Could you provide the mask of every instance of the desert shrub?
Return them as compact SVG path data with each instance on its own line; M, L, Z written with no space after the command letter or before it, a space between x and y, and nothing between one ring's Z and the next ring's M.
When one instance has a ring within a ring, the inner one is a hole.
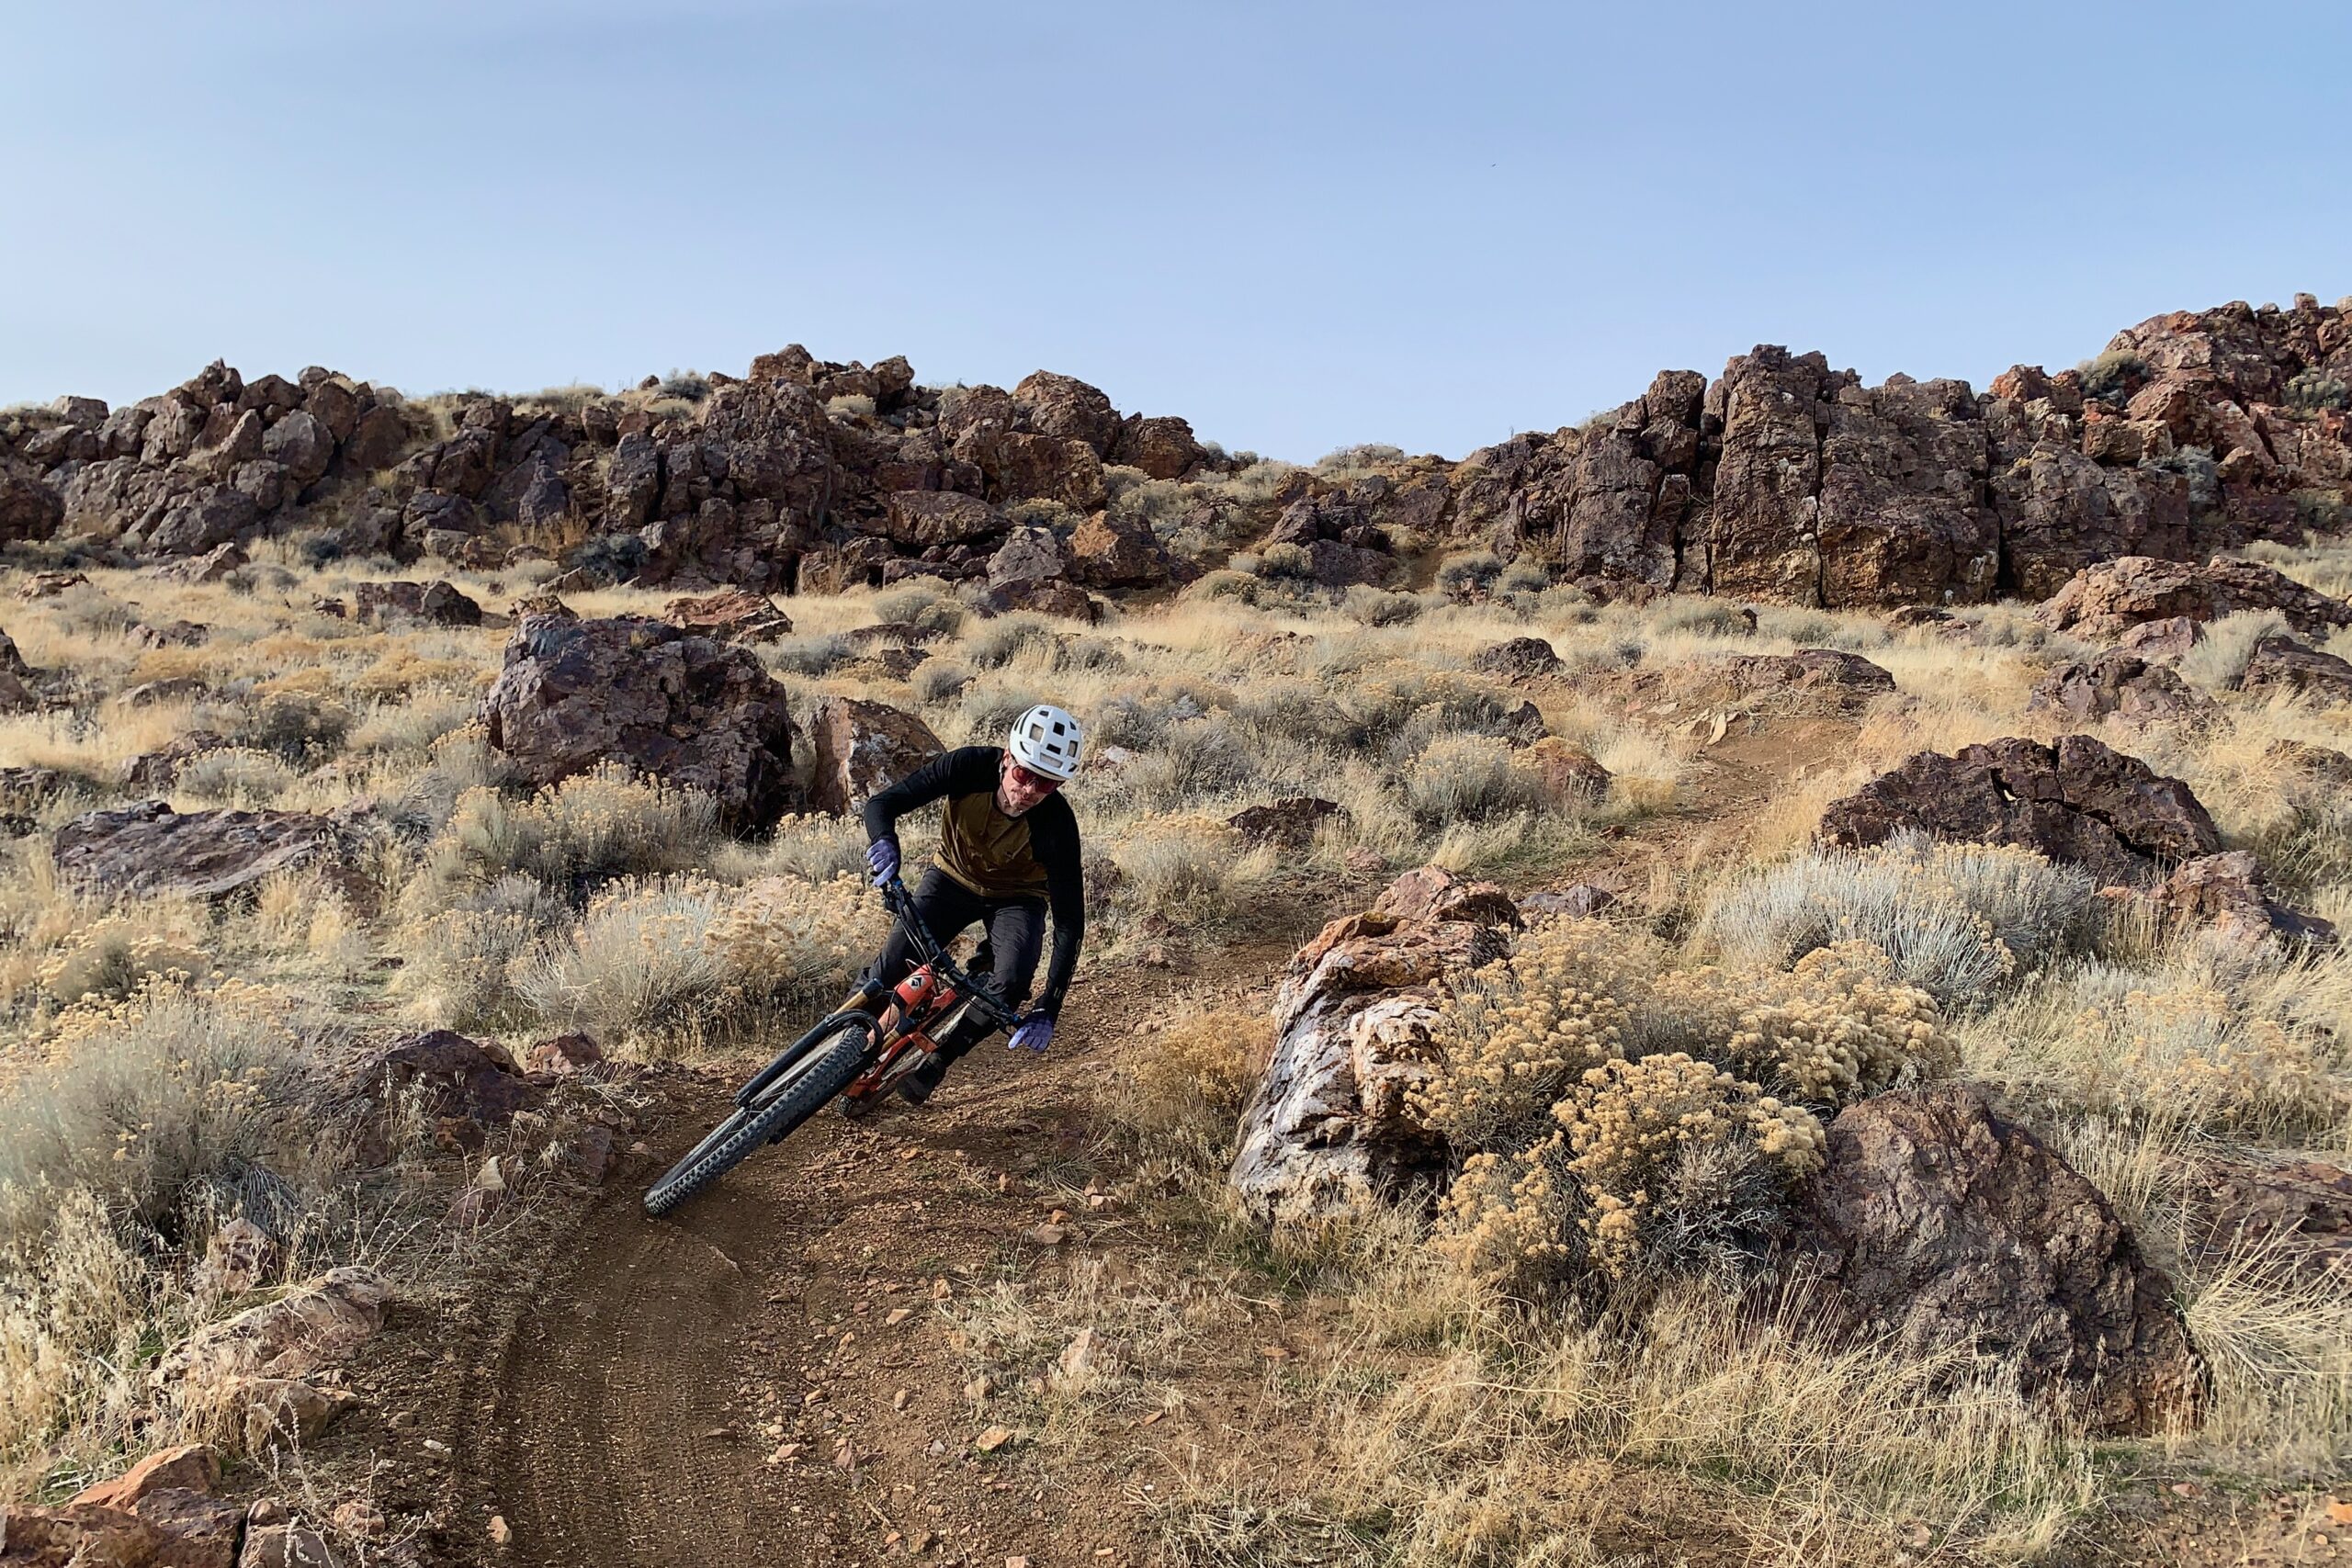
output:
M1997 987L2090 941L2098 904L2088 874L2015 847L1939 842L1905 833L1875 849L1817 847L1736 881L1713 898L1701 919L1700 935L1730 963L1782 965L1814 949L1857 938L1887 953L1896 980L1922 987L1945 1007L1980 1004Z
M1727 1266L1741 1256L1790 1186L1820 1166L1826 1138L1811 1112L1783 1104L1709 1063L1678 1053L1607 1061L1586 1070L1552 1112L1558 1129L1521 1151L1472 1156L1442 1204L1438 1249L1475 1273L1527 1289L1565 1282L1589 1268L1621 1284Z
M858 657L857 644L844 635L837 633L816 633L783 637L763 649L763 661L772 669L811 678L825 676Z
M964 687L957 702L963 719L966 743L1001 743L1019 716L1044 699L1037 685L1027 679L995 675L975 680Z
M1971 1031L1980 1043L1973 1055L1990 1074L2067 1105L2144 1125L2242 1138L2340 1137L2352 1111L2352 1088L2331 1020L2301 1015L2296 1005L2276 1005L2279 994L2302 994L2316 976L2290 968L2274 976L2267 997L2258 974L2232 976L2195 961L2152 969L2089 962L1984 1019Z
M1654 609L1646 618L1655 635L1680 634L1702 637L1734 637L1749 636L1752 628L1741 607L1720 600L1690 596L1674 596Z
M265 804L274 799L294 782L295 774L275 752L234 746L204 752L182 763L172 784L175 792L201 800L243 804Z
M431 1024L460 1030L489 1026L507 1020L522 1004L510 978L513 966L552 927L569 917L565 904L529 874L512 873L501 876L457 907L425 916L401 928L396 943L403 961L394 986L395 993L411 1001Z
M1451 553L1442 560L1435 573L1435 584L1439 590L1455 598L1467 598L1485 592L1496 582L1503 570L1503 564L1492 551L1478 550Z
M875 400L870 395L858 393L845 393L828 400L825 405L827 412L834 418L846 420L870 417L875 412Z
M1188 1013L1170 1019L1158 1032L1139 1039L1125 1049L1118 1065L1122 1091L1115 1102L1115 1112L1125 1124L1149 1140L1199 1154L1204 1167L1228 1155L1238 1115L1255 1085L1257 1072L1272 1046L1270 1020L1262 1011L1227 1008Z
M660 399L675 399L695 403L708 398L712 384L705 374L691 369L682 370L674 368L658 383L656 390Z
M2203 636L2174 665L2184 679L2209 692L2236 689L2258 643L2267 637L2294 635L2284 616L2275 610L2238 611L2205 625Z
M634 778L618 763L608 763L545 789L528 801L514 804L489 788L469 789L459 797L448 826L433 848L436 872L445 885L492 883L507 873L521 872L575 897L611 878L682 871L705 862L717 836L717 802L707 794Z
M956 600L925 586L907 586L878 596L873 604L876 620L883 623L910 624L929 632L953 637L964 626L967 612Z
M1206 572L1187 591L1189 595L1211 600L1229 598L1253 604L1260 581L1254 574L1255 559L1235 556L1228 567Z
M2149 367L2144 358L2132 350L2107 350L2078 366L2086 395L2104 400L2120 400L2130 396L2148 377Z
M1250 846L1233 829L1208 817L1176 815L1142 820L1111 852L1122 876L1115 896L1120 906L1136 915L1156 918L1178 928L1198 931L1221 927L1233 918L1244 898L1272 874L1274 854L1267 846Z
M886 933L886 921L859 875L843 874L820 883L795 877L770 877L719 896L719 912L707 927L702 941L718 963L723 980L744 996L790 1011L830 1003L847 987L879 950Z
M1415 818L1429 829L1442 829L1459 823L1480 822L1515 812L1541 810L1546 801L1537 776L1515 764L1513 752L1501 740L1484 735L1455 735L1438 738L1421 750L1405 772L1405 799Z
M1704 969L1667 973L1652 986L1639 1032L1680 1042L1778 1093L1832 1112L1857 1099L1951 1069L1956 1056L1928 992L1896 981L1887 954L1866 942L1846 942L1813 950L1786 973Z
M231 716L223 732L239 746L270 751L289 764L300 765L334 753L354 724L351 713L337 705L304 695L277 694L250 705L241 705Z
M1148 810L1177 810L1249 789L1261 777L1265 756L1254 735L1227 714L1209 714L1197 717L1162 720L1148 750L1122 769L1118 783L1133 801Z
M2308 411L2343 410L2352 406L2352 390L2344 380L2315 367L2298 373L2288 380L2284 399L2289 406Z
M1061 502L1040 498L1030 498L1012 502L1002 509L1012 526L1036 526L1047 528L1060 537L1067 538L1086 520L1083 513Z
M471 723L477 707L476 698L463 691L435 691L417 692L405 701L375 703L356 722L346 738L349 750L361 754L429 755L436 742Z
M1050 622L1042 616L1024 612L1003 615L989 622L965 640L962 650L965 660L976 670L999 670L1028 652L1035 655L1050 668L1059 660L1059 640Z
M1364 583L1347 588L1339 604L1342 613L1360 624L1378 627L1408 624L1419 616L1422 609L1420 599L1410 593L1385 591Z
M1326 455L1314 465L1315 472L1327 478L1344 479L1363 476L1402 463L1406 456L1400 447L1380 443L1364 443L1339 447Z
M1145 479L1121 491L1109 510L1118 520L1141 525L1161 537L1172 533L1191 502L1194 488L1173 480Z
M2138 466L2155 474L2178 476L2188 480L2188 501L2192 515L2202 516L2217 510L2222 499L2220 469L2208 447L2187 444L2159 457L2145 459Z
M910 688L918 701L927 704L945 703L956 697L973 679L972 671L958 661L933 658L927 660L917 667L910 678Z
M1505 567L1495 581L1495 590L1499 593L1540 595L1551 586L1550 570L1540 560L1522 554Z
M1273 499L1299 471L1296 466L1278 460L1253 460L1240 465L1215 486L1219 491L1245 506L1261 505Z
M1288 542L1276 542L1266 546L1259 552L1255 570L1260 577L1267 579L1307 580L1313 576L1312 556L1305 547Z
M855 815L842 817L815 813L780 818L764 842L740 852L744 875L768 875L780 873L815 884L824 884L843 874L855 874L863 869L867 843L860 819ZM729 878L736 874L727 868L739 858L736 849L724 845L713 863Z
M295 1129L273 1100L291 1089L300 1044L282 998L232 980L205 992L177 982L152 982L122 998L82 1003L62 1014L54 1050L17 1077L0 1097L0 1257L28 1263L42 1247L58 1197L75 1187L92 1193L107 1212L175 1233L175 1206L196 1179L241 1164L264 1162Z
M1457 1149L1491 1150L1524 1142L1542 1126L1560 1095L1586 1070L1623 1054L1623 1032L1631 1016L1623 994L1638 994L1633 947L1598 920L1558 920L1539 925L1520 938L1510 956L1482 966L1456 985L1442 1008L1431 1037L1439 1051L1439 1066L1412 1098L1417 1115Z
M601 1041L655 1044L707 1027L726 978L721 954L707 940L720 916L721 889L705 879L681 876L626 879L594 898L578 925L561 935L540 942L513 964L514 987L549 1030L583 1031Z
M70 1004L91 998L125 998L153 978L202 979L211 972L211 961L197 936L187 932L168 908L149 908L109 915L74 931L64 945L42 963L39 972L41 987L59 1001Z

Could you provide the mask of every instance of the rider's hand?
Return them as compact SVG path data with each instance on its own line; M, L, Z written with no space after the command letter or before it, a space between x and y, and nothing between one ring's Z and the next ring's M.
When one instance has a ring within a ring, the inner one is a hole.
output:
M1014 1031L1009 1043L1009 1048L1016 1050L1027 1049L1042 1054L1048 1048L1056 1022L1052 1018L1039 1013L1033 1013L1022 1021Z
M872 886L877 889L885 887L898 876L900 867L900 857L898 846L888 839L872 842L866 852L866 860L871 874Z

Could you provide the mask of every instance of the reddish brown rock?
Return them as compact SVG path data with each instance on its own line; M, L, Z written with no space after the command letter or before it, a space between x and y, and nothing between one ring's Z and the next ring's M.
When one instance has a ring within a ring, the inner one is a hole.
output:
M2143 762L2085 735L2067 735L2052 746L2017 737L1966 748L1952 756L1923 751L1826 809L1819 831L1828 842L1873 846L1907 829L1942 839L2021 845L2055 861L2079 863L2103 882L2145 887L2158 881L2165 866L2218 852L2220 837L2210 816L2184 782L2158 776Z
M1487 648L1473 656L1472 668L1506 680L1525 680L1556 672L1563 665L1548 639L1530 636L1511 638Z
M1310 796L1293 796L1246 808L1227 818L1225 823L1253 843L1269 843L1295 851L1303 851L1311 845L1319 823L1340 811L1335 802Z
M1148 587L1168 581L1169 560L1148 527L1097 513L1080 525L1069 542L1067 573L1075 581L1103 589Z
M889 495L884 526L890 539L914 548L976 541L1002 534L1009 525L1002 513L978 497L942 491L901 491Z
M1368 1209L1443 1172L1444 1143L1420 1123L1410 1104L1411 1090L1429 1080L1436 1056L1430 1035L1448 976L1502 955L1518 912L1492 884L1465 885L1436 867L1426 867L1399 881L1375 910L1333 921L1294 958L1276 994L1275 1050L1242 1118L1228 1180L1245 1210L1267 1224L1312 1223Z
M387 624L401 618L446 626L479 626L483 615L481 605L444 579L427 582L364 581L355 584L352 618L364 623Z
M2030 692L2028 711L2052 713L2073 723L2088 725L2112 714L2129 725L2194 717L2210 711L2211 705L2169 669L2120 649L2106 652L2092 660L2072 661L2053 668Z
M544 1092L519 1073L508 1054L445 1029L400 1034L364 1053L350 1077L372 1092L414 1094L426 1112L442 1119L461 1119L478 1128L507 1124L517 1111L537 1107Z
M2331 943L2336 939L2333 924L2321 917L2298 911L2269 898L2266 876L2256 856L2246 851L2231 851L2199 857L2177 865L2153 891L2152 899L2158 909L2174 919L2216 926L2245 937L2277 937Z
M508 643L502 674L481 705L491 745L509 757L525 781L545 786L613 761L642 774L716 796L724 821L743 829L763 826L781 815L792 796L790 757L794 730L786 709L786 692L750 650L637 616L593 620L529 615L518 624Z
M2258 563L2215 558L2200 566L2183 561L2127 557L2084 569L2064 584L2038 613L2045 624L2088 639L2112 639L2136 624L2179 616L2208 622L2239 611L2276 610L2304 635L2320 635L2352 623L2352 605L2321 593Z
M160 800L131 807L88 813L64 825L51 837L51 852L59 872L68 878L132 896L166 894L212 899L249 886L276 872L339 857L346 849L343 828L328 818L300 812L223 810L178 814Z
M768 596L739 589L724 589L706 595L675 597L664 605L662 620L702 635L748 642L771 642L793 632L793 622Z
M1958 1351L2012 1366L2021 1389L2067 1399L2099 1432L2146 1434L2198 1423L2209 1399L2210 1376L2173 1303L2170 1281L2143 1257L2131 1233L2100 1193L2029 1131L2001 1120L1973 1089L1954 1085L1923 1092L1885 1093L1847 1108L1829 1127L1826 1166L1799 1195L1799 1234L1826 1319L1904 1359L1922 1361Z
M1520 750L1516 763L1533 772L1547 799L1560 807L1598 801L1607 794L1612 775L1590 753L1558 737L1544 736Z
M150 1379L157 1388L201 1390L224 1386L232 1379L259 1377L300 1379L343 1357L382 1327L385 1308L393 1294L390 1282L373 1270L356 1266L334 1269L278 1299L200 1328L164 1355Z
M820 698L810 718L810 741L814 756L808 801L816 809L840 815L854 815L870 795L940 753L944 747L919 716L880 703L839 696Z
M2267 637L2259 639L2238 681L2240 690L2264 694L2281 692L2330 703L2352 702L2352 662L2283 637Z

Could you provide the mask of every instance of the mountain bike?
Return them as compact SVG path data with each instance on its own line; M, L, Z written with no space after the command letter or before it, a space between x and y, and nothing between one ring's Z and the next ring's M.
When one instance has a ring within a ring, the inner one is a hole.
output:
M789 1045L735 1093L733 1111L647 1191L643 1204L649 1218L665 1215L763 1145L779 1142L836 1097L854 1117L872 1110L909 1075L930 1059L939 1041L976 1014L992 1029L1012 1029L1019 1018L992 990L958 964L917 912L908 888L895 876L882 890L885 905L908 935L918 964L889 991L870 980Z

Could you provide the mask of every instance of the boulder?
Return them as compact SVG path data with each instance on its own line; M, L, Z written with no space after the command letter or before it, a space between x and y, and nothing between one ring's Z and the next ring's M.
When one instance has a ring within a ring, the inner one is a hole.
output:
M148 574L158 581L192 585L219 581L247 564L246 553L240 545L232 542L222 544L200 555L183 560L165 563L151 569Z
M992 590L983 603L987 611L996 614L1022 611L1090 623L1100 620L1101 608L1083 588L1060 580L1017 580Z
M304 812L223 810L175 813L164 801L153 800L123 808L89 812L65 824L51 836L51 853L60 874L114 893L217 897L252 885L273 873L344 855L346 848L343 829L331 818Z
M11 637L0 630L0 713L32 711L40 705L40 698L32 684L39 672L25 661Z
M1069 539L1068 574L1073 581L1096 588L1141 588L1165 582L1169 575L1169 560L1147 526L1098 513L1082 523Z
M1559 918L1586 919L1599 915L1618 902L1619 895L1614 889L1594 883L1578 883L1563 889L1540 891L1521 896L1516 904L1523 918L1530 920Z
M1523 635L1489 647L1472 657L1472 666L1482 672L1513 681L1530 679L1556 672L1563 665L1547 638Z
M673 598L663 606L662 621L705 636L754 643L774 641L791 633L794 626L789 617L765 595L740 589L725 589L700 597L687 596Z
M1558 737L1543 736L1520 750L1516 764L1535 773L1546 799L1558 808L1598 801L1607 794L1612 774L1588 751Z
M2251 938L2273 936L2333 944L2336 937L2333 924L2323 918L2295 910L2268 897L2266 875L2256 857L2245 850L2204 855L2180 863L2152 892L2153 902L2163 915L2176 920L2216 926L2231 933Z
M1069 377L1041 370L1023 378L1012 391L1020 417L1032 430L1044 434L1084 443L1099 457L1109 456L1122 430L1122 420L1106 395L1098 389Z
M808 789L809 804L819 810L843 816L854 814L870 795L944 750L941 741L920 717L884 704L842 696L826 696L817 703L809 722L813 763Z
M1320 822L1340 811L1336 802L1311 796L1293 796L1246 808L1227 818L1225 823L1253 843L1267 843L1295 852L1310 847Z
M1781 691L1819 692L1848 703L1867 701L1870 697L1897 690L1892 672L1858 655L1829 649L1801 649L1789 655L1735 655L1714 661L1742 694L1758 694Z
M209 626L180 618L160 626L140 625L132 632L132 638L140 647L152 649L174 647L191 647L202 644L209 636Z
M2352 1283L2352 1172L2317 1159L2260 1164L2257 1156L2216 1161L2205 1173L2206 1190L2193 1201L2202 1222L2201 1235L2191 1232L2191 1243L2201 1255L2219 1258L2253 1252L2276 1258L2299 1273Z
M2170 1281L2143 1258L2132 1236L2101 1193L2026 1129L2004 1122L1972 1087L1953 1084L1927 1091L1883 1094L1849 1106L1829 1125L1826 1163L1798 1195L1797 1236L1826 1322L1914 1361L1961 1352L1965 1372L1983 1361L2011 1365L2023 1390L2067 1397L2100 1433L2151 1434L2199 1421L2209 1399L2209 1374L2173 1303Z
M492 1049L447 1029L400 1034L361 1054L350 1075L368 1093L413 1092L425 1112L444 1120L461 1120L476 1128L506 1125L517 1111L537 1107L544 1092L517 1071L512 1058L502 1049ZM478 1145L479 1136L459 1136L457 1141Z
M586 1074L605 1062L604 1053L594 1039L584 1033L573 1032L536 1042L526 1052L522 1065L533 1075L556 1077L572 1077Z
M243 1410L242 1433L246 1450L259 1454L275 1446L297 1448L323 1435L335 1420L358 1403L357 1396L342 1388L318 1386L296 1378L237 1378L225 1386L226 1400Z
M971 542L1002 534L1009 525L1003 514L978 497L950 491L920 490L891 492L882 527L889 538L902 546L916 548Z
M322 1534L311 1528L291 1524L255 1525L247 1533L235 1568L339 1568L340 1561Z
M116 1479L85 1487L71 1498L73 1504L130 1509L149 1495L162 1488L209 1494L218 1485L220 1474L219 1461L210 1449L201 1443L177 1445L147 1456Z
M138 544L143 555L182 557L203 555L237 541L255 527L260 511L253 498L230 485L219 484L195 491L169 503L156 525Z
M713 795L729 826L752 829L772 823L790 803L792 728L783 688L751 651L652 620L628 616L599 620L534 615L522 618L509 639L501 675L480 708L492 747L509 756L525 781L546 786L612 760L667 783Z
M1332 921L1292 960L1275 998L1273 1055L1241 1118L1229 1181L1244 1210L1269 1224L1316 1221L1367 1210L1444 1172L1443 1141L1419 1123L1408 1097L1432 1071L1431 1031L1450 976L1503 955L1518 915L1507 896L1490 884L1465 884L1432 865L1401 879L1372 911Z
M73 588L86 585L89 581L85 573L71 570L33 572L17 590L16 596L19 601L30 602L59 595Z
M2188 718L2209 712L2211 705L2170 669L2120 649L2110 649L2090 660L2071 661L2052 668L2030 691L2028 711L2050 713L2075 724L2089 725L2112 714L2127 724Z
M2140 623L2124 630L2117 639L2117 649L2154 662L2165 663L2174 662L2204 639L2203 623L2188 615L2175 615Z
M2077 863L2105 883L2147 887L2158 881L2165 866L2218 852L2220 836L2210 816L2183 781L2157 776L2146 764L2085 735L2066 735L2052 745L2017 737L1968 747L1952 756L1923 751L1826 809L1819 832L1826 841L1848 845L1875 845L1907 829L1950 840L2021 845L2055 861Z
M0 543L37 541L51 537L63 519L64 507L60 494L32 478L0 469Z
M444 579L428 582L362 581L355 585L351 617L362 623L386 624L402 618L447 626L479 626L483 616L481 605Z
M295 487L309 485L325 474L334 456L334 437L324 423L309 412L298 411L285 414L267 429L261 440L262 449L270 459L281 465Z
M382 1328L384 1309L393 1293L390 1282L373 1269L348 1265L333 1269L280 1298L201 1327L163 1356L149 1379L159 1389L195 1393L229 1386L232 1380L256 1378L301 1379L341 1358Z
M2110 640L2140 623L2179 616L2208 622L2239 611L2276 610L2298 631L2312 637L2352 624L2352 604L2321 593L2261 563L2214 558L2204 564L2129 556L2086 568L2073 575L2037 613L2045 624L2089 640Z
M2272 636L2259 639L2239 679L2239 690L2267 694L2282 692L2331 703L2352 701L2352 661L2306 646L2290 637Z
M168 790L175 782L182 765L192 758L233 745L227 738L209 729L186 732L156 750L140 753L127 760L118 772L117 782L128 791ZM198 695L207 688L198 677L181 677L132 687L121 695L125 705L135 707Z
M1015 583L1052 581L1061 576L1064 565L1059 545L1051 530L1041 526L1016 527L989 559L987 581L990 590L1001 590Z
M1207 456L1186 420L1178 417L1129 415L1123 423L1110 456L1113 462L1138 468L1153 479L1172 480L1180 479Z

